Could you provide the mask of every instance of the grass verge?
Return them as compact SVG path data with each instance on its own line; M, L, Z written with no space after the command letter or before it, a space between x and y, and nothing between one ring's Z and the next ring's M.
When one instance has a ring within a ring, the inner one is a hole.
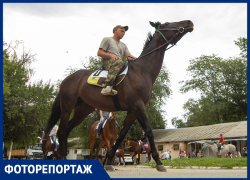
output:
M247 158L205 158L187 159L183 159L185 158L177 159L178 158L171 160L161 160L162 164L165 166L178 167L176 168L183 167L190 167L194 166L199 167L219 167L228 169L232 169L234 167L246 167L247 165ZM148 166L155 167L156 165L155 161L153 162L152 162L141 164L143 166Z

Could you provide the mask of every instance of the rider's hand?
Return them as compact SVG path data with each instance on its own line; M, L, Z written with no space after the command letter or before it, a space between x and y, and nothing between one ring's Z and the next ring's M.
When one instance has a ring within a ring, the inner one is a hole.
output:
M111 60L114 61L120 59L118 56L111 54Z
M133 56L128 56L128 59L131 60L135 60L137 58Z

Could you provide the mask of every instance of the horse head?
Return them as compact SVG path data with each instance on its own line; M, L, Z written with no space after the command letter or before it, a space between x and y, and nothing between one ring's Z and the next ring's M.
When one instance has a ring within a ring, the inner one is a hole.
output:
M202 147L202 151L203 150L208 147L206 142L205 142Z
M39 129L37 140L38 143L42 143L42 140L44 132L43 129Z
M129 140L128 139L125 143L124 151L127 151L128 149L129 144Z
M171 23L167 22L163 24L159 23L161 22L155 22L157 23L150 22L150 25L153 27L155 27L157 33L154 34L157 34L158 36L162 36L165 42L167 41L168 42L172 44L176 44L186 33L194 31L193 30L194 25L192 21L188 20L184 21L176 22Z

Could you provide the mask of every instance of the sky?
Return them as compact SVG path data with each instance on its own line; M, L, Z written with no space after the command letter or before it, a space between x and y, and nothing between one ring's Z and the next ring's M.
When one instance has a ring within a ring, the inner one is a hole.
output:
M89 57L96 57L99 46L103 37L113 37L112 29L117 25L129 25L129 29L121 41L125 43L132 55L138 57L141 53L148 32L154 33L155 29L149 24L149 21L165 23L166 22L176 22L184 20L191 20L194 24L194 31L185 35L174 47L165 52L164 64L170 73L170 82L172 94L166 101L166 105L161 108L165 111L164 115L167 122L167 128L174 128L171 123L172 117L177 117L185 120L183 116L185 112L182 107L191 98L196 99L200 97L200 93L194 91L183 94L179 91L181 86L180 81L184 81L190 79L186 70L189 65L189 61L204 55L210 55L215 54L225 59L231 57L238 56L240 52L239 48L233 42L241 37L247 37L247 3L115 3L25 3L21 4L15 3L3 3L3 40L8 43L18 40L24 41L25 50L30 50L31 54L36 54L36 61L31 65L35 72L30 82L34 82L42 80L46 82L50 81L54 84L58 79L63 80L66 76L66 69L69 67L81 69L87 61Z

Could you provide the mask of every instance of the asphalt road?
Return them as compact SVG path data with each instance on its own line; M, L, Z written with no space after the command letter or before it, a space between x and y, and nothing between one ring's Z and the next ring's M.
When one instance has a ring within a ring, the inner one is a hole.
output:
M107 172L111 179L112 178L247 178L247 169L167 169L167 172L160 172L158 171L154 168L147 168L137 167L133 165L126 165L125 167L121 166L113 166L116 170L113 172Z

